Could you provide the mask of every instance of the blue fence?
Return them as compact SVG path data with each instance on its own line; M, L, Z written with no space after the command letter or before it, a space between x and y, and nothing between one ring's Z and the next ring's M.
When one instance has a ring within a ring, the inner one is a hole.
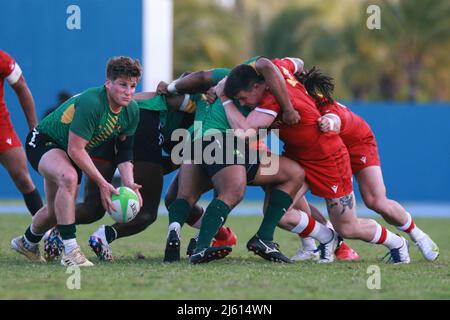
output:
M141 58L141 0L126 1L126 6L123 1L87 0L68 1L64 0L48 0L44 2L31 0L2 1L0 13L0 48L12 54L20 64L36 101L38 116L42 115L46 109L55 104L58 91L67 90L73 94L90 87L104 82L104 67L108 58L115 55L126 55ZM450 112L450 104L427 104L359 103L349 102L348 106L367 120L375 133L378 141L384 175L389 195L395 199L407 201L450 201ZM28 129L18 101L11 89L6 86L6 100L15 128L23 141ZM0 167L0 198L18 198L20 195L4 169ZM66 26L66 20L70 15L65 12L70 4L77 4L81 9L81 30L69 30ZM248 188L247 197L255 199L262 195L258 188ZM33 179L40 189L43 190L42 179L30 168ZM170 178L166 176L165 183L166 188Z

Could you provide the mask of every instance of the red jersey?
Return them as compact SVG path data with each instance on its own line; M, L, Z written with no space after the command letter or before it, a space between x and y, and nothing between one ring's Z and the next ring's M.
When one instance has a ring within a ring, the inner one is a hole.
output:
M4 99L4 82L5 78L11 85L17 82L21 75L20 67L16 64L15 60L4 51L0 50L0 154L5 152L13 148L21 146L21 143L19 138L14 130Z
M294 77L295 65L290 59L275 59L271 61L279 68L285 79L288 93L294 108L300 115L300 122L294 125L286 125L282 124L279 128L279 135L285 146L285 155L299 163L305 171L306 180L313 194L325 198L338 198L353 192L351 176L351 171L349 155L346 147L339 136L333 132L324 133L319 130L318 120L321 116L313 98L309 96L304 86ZM281 109L271 91L266 91L260 103L255 110L273 115L278 120Z
M6 105L4 99L4 80L7 79L10 83L14 83L18 80L17 73L20 69L17 65L14 59L4 51L0 50L0 121L5 119L9 119L9 113L7 110Z
M285 143L285 152L300 159L309 160L315 160L322 159L333 153L342 146L342 142L336 133L322 133L319 129L317 121L321 116L313 98L307 92L305 88L293 75L295 69L295 65L290 59L273 59L272 61L280 70L286 80L288 93L291 101L295 110L299 112L301 118L298 124L292 125L286 125L282 124L279 128L280 139ZM273 115L278 120L281 109L274 96L270 91L266 91L261 102L255 110Z

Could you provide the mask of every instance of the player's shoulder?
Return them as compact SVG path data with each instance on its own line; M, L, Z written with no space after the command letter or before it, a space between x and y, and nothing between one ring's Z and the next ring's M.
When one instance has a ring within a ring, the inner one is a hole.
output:
M91 108L97 105L102 105L106 98L106 91L103 85L99 87L93 87L89 88L74 96L75 100L76 100L77 106L90 106Z

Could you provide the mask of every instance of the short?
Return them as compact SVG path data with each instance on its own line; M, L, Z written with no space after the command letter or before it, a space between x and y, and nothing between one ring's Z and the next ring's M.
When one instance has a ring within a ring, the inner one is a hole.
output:
M14 129L10 121L0 124L0 154L10 150L11 149L22 146L21 142Z
M285 154L287 156L296 161L301 165L305 172L305 179L309 186L311 193L319 197L326 198L339 198L349 194L353 191L352 176L349 154L346 147L343 144L335 153L325 159L312 161L310 160L300 160Z
M116 153L115 139L113 139L105 142L96 148L90 151L89 154L93 160L98 161L104 163L115 163Z
M380 166L380 159L379 155L376 141L375 137L372 135L367 137L360 143L347 147L350 157L352 172L354 174L356 174L365 168L372 166Z
M234 137L232 145L230 145L231 140L227 140L225 135L222 134L217 136L212 137L211 141L201 140L201 150L202 152L201 157L190 157L195 161L201 160L201 164L204 169L211 178L224 168L234 165L240 165L245 166L247 178L247 184L252 184L255 178L260 165L260 160L258 152L250 152L251 149L248 144L240 145L236 143L238 138ZM192 155L195 155L195 145L196 141L191 143ZM210 160L203 158L206 154L211 156ZM227 158L227 152L229 152L228 159ZM218 155L216 158L216 152L217 151ZM212 145L216 143L216 147Z
M133 157L135 161L141 161L155 163L162 166L162 149L161 151L162 136L160 132L159 111L140 109L140 121L135 133L133 151L134 155ZM111 162L116 163L116 140L114 139L104 143L90 152L91 158L94 160L102 162Z
M60 146L53 140L48 136L42 133L40 133L35 129L28 134L26 141L26 147L25 147L27 158L29 162L35 171L39 173L38 167L41 159L43 155L52 149L60 149L66 152L63 147ZM82 176L82 170L69 158L72 165L76 171L78 176L78 184L82 183L81 182Z
M160 165L162 164L162 150L163 136L160 130L161 129L160 122L160 112L144 109L140 109L140 120L135 134L134 143L134 160L154 163Z

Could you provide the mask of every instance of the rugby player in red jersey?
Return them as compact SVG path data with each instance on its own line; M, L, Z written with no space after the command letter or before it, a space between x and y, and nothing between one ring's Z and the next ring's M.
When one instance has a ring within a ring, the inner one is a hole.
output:
M34 215L43 205L41 197L30 176L27 166L26 157L21 142L14 129L4 99L4 81L6 80L15 92L18 98L26 117L30 132L37 123L34 100L25 80L19 65L9 54L4 51L0 50L0 162L6 169L13 180L16 186L22 194L26 205L31 214Z
M287 84L289 95L294 107L300 114L301 121L295 125L280 124L279 129L280 138L285 144L284 155L298 162L306 172L306 181L312 193L320 197L325 198L329 215L332 223L338 233L345 238L358 239L387 246L390 250L391 260L395 263L409 263L410 259L407 240L392 233L372 219L357 218L351 176L350 158L345 145L335 132L322 133L316 123L321 115L316 107L314 99L308 94L305 88L295 77L292 70L286 68L284 60L276 59L271 61L281 70ZM244 130L270 127L277 119L280 107L271 93L264 79L251 66L244 64L235 67L227 78L223 92L218 92L226 111L231 128ZM334 246L326 246L320 245L320 262L326 263L334 261ZM302 213L302 231L305 236L314 232L314 223L306 213ZM230 98L238 100L241 105L245 105L253 109L246 118L240 114L233 102ZM302 197L307 190L301 190L297 196ZM330 241L338 243L335 235Z

